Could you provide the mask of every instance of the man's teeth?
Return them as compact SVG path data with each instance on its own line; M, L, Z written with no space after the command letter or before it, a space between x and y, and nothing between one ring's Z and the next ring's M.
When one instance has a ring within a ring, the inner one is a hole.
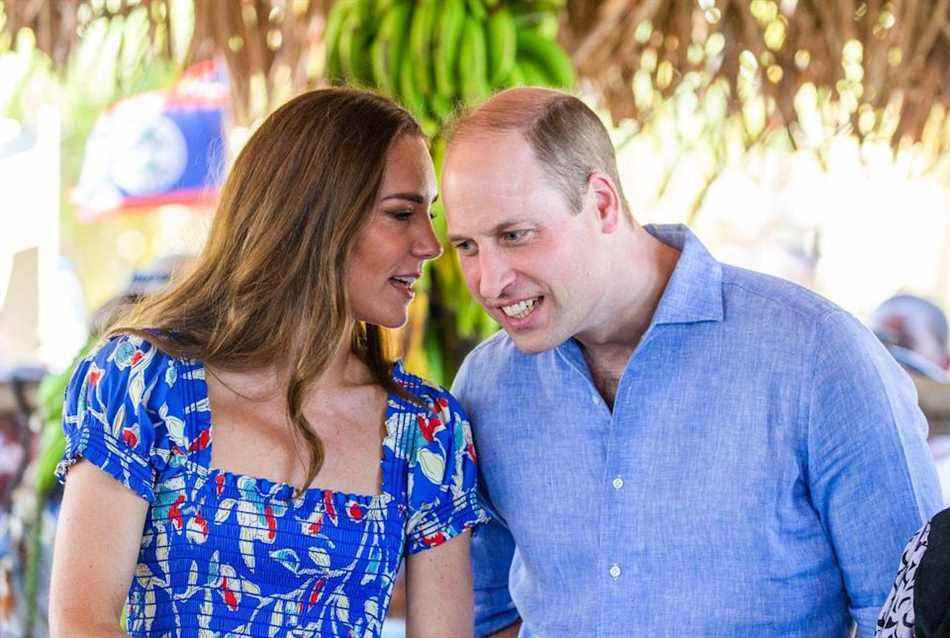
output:
M503 306L502 310L507 316L520 319L526 317L532 311L534 306L538 303L538 298L533 298L508 306Z

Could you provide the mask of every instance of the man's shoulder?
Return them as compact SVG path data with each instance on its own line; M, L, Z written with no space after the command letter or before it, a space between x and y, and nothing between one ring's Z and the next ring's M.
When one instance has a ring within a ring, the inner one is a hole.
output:
M870 355L876 359L883 349L875 337L857 317L821 295L793 282L769 275L733 266L723 265L723 293L726 316L740 317L743 325L751 330L767 331L773 337L780 335L783 349L795 341L815 352L824 351L828 357L844 360L851 356Z
M810 326L832 314L844 312L839 306L817 293L789 280L723 263L723 292L726 305L734 311L738 309L743 311L768 313L777 311L786 314L790 313Z

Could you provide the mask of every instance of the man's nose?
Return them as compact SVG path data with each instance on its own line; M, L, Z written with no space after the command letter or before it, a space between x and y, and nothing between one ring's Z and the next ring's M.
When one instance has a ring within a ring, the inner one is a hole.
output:
M481 298L487 300L499 298L505 289L514 281L514 273L505 260L497 255L487 252L481 252L478 259L478 293Z

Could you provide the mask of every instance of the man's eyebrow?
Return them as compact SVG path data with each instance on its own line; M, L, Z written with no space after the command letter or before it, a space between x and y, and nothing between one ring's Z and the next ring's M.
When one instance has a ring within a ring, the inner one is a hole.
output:
M489 235L497 235L503 233L509 227L523 223L526 220L520 219L507 219L498 223L490 230ZM453 234L449 234L447 239L451 242L466 240L469 238L462 236Z
M418 204L422 204L426 203L427 199L424 195L417 193L393 193L382 198L382 201L393 199L400 199L413 202ZM436 194L431 201L431 203L435 203L438 199L438 194Z

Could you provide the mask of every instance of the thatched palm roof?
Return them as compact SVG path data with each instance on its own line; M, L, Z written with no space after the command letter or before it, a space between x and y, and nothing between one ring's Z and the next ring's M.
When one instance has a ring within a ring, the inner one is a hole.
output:
M695 0L568 0L562 18L561 40L572 54L582 80L599 94L615 122L647 116L649 108L638 102L634 89L636 80L663 95L670 95L686 77L698 91L718 80L730 86L730 108L739 111L748 95L763 94L769 98L771 125L794 124L798 119L794 101L802 86L810 83L837 105L857 136L882 135L896 145L904 135L919 141L927 125L950 129L950 0ZM247 120L260 110L254 87L268 97L281 90L292 91L319 81L319 45L324 15L332 0L194 0L195 26L188 57L193 60L223 52L233 73L237 120ZM64 66L85 25L99 17L122 16L143 6L149 10L150 37L158 49L170 54L171 17L167 0L6 0L3 31L10 36L23 26L34 30L38 47L47 53L58 67ZM947 149L946 134L941 132L942 148Z

